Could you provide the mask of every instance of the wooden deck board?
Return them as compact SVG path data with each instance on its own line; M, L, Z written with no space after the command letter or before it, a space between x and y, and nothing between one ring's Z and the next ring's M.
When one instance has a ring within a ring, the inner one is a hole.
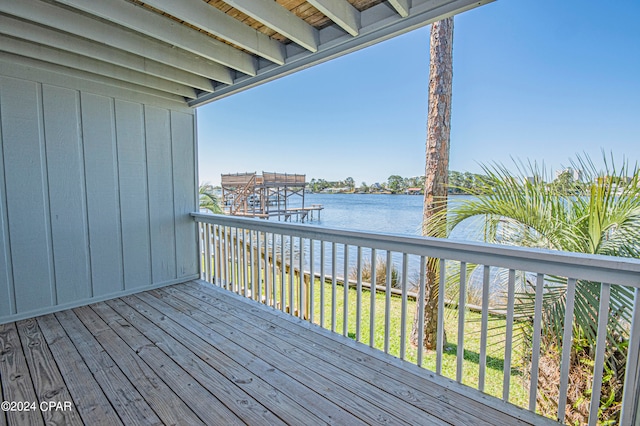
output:
M100 426L122 425L120 419L89 369L62 327L53 314L38 317L37 320L43 335L53 356L58 360L62 360L66 362L58 362L58 366L73 401L79 413L85 424L90 423Z
M193 357L189 357L190 351L180 351L180 343L168 335L158 336L153 342L149 340L111 308L104 304L98 304L93 307L125 341L129 346L155 370L178 395L186 404L190 401L210 399L210 403L206 407L195 404L194 409L204 422L209 425L219 423L227 424L241 420L246 423L281 424L280 420L258 403L239 390L228 381L213 381L211 377L211 371L205 368L202 361L200 363ZM166 354L159 346L170 349L174 355L174 360ZM211 398L212 394L216 395L218 399ZM236 419L236 412L241 419Z
M138 391L135 385L130 382L127 377L118 367L101 345L84 326L72 311L64 311L54 314L68 335L92 374L115 409L119 417L127 420L123 423L143 425L147 424L158 425L163 423Z
M204 425L203 421L193 412L175 392L181 387L173 389L157 374L163 371L171 371L171 366L154 370L145 361L146 357L142 357L139 351L134 351L112 330L113 325L107 325L89 306L73 309L77 316L94 336L99 338L101 344L127 378L134 383L136 388L144 399L158 416L166 424L177 424L182 421L197 425ZM231 419L235 419L232 413L229 413ZM187 387L192 384L185 381Z
M355 359L340 354L342 347L338 347L339 343L334 340L320 343L303 338L305 333L295 327L286 329L277 329L261 315L262 311L244 311L243 313L246 323L243 327L259 327L265 334L254 331L266 341L277 342L277 346L285 353L293 355L298 359L307 359L310 364L322 362L325 367L329 365L336 367L327 372L330 376L342 378L341 385L346 386L348 381L359 388L364 389L364 395L373 400L379 400L379 395L386 394L393 396L391 404L396 407L403 401L425 411L437 407L435 415L440 422L444 420L461 424L492 425L496 419L489 421L479 417L474 413L469 413L446 403L446 392L434 392L433 388L421 389L409 386L393 377L382 374L383 368L374 369L370 363L363 362L362 356L357 353ZM199 309L210 313L218 319L223 320L238 312L238 306L231 303L227 306L221 305L220 301L207 294L184 287L180 289L167 290L174 297L191 304ZM336 359L340 359L341 363L335 363ZM238 319L229 321L239 323ZM516 420L513 424L520 424Z
M287 327L273 327L280 321L282 313L259 309L252 309L241 314L251 324L265 324L251 319L256 316L267 323L266 328L273 336L269 341L288 342L301 348L313 346L315 356L344 367L344 371L362 378L388 392L393 392L399 397L424 409L431 409L443 418L452 421L459 419L463 425L472 420L474 424L495 424L504 419L504 410L508 410L512 417L509 424L529 424L533 421L539 420L538 416L490 397L480 394L481 401L463 396L443 386L424 386L424 380L402 368L389 365L389 356L384 360L370 356L360 350L352 348L354 341L335 335L328 337L321 333L305 333L297 328L318 328L307 323L298 321ZM203 302L207 302L221 310L233 313L245 302L234 297L225 299L215 287L204 287L195 283L190 283L178 288L166 289L180 298L180 293L187 293ZM206 309L206 305L190 300L199 309ZM491 404L498 404L500 408L495 408L485 402L486 399L492 399ZM477 412L483 412L482 417L478 416Z
M492 398L308 323L200 282L190 282L0 326L0 396L1 400L42 401L71 401L73 413L30 411L0 413L0 426L53 423L80 424L350 424L509 424L548 424L547 420Z
M287 388L283 392L260 377L268 378L265 369L247 369L241 364L260 365L260 360L249 359L242 354L238 356L242 362L238 363L222 352L219 347L210 344L193 333L167 317L161 312L134 297L128 297L126 301L130 306L119 300L107 302L108 304L129 318L133 315L137 315L135 323L145 330L146 335L151 338L168 354L172 357L177 355L187 357L195 363L193 375L199 370L206 371L212 387L217 387L218 390L225 389L229 386L237 386L271 410L277 413L286 422L292 424L314 424L320 422L319 418L310 413L302 406L297 403L295 399L304 396L299 393L291 397L287 395ZM180 335L182 345L175 345L173 340L167 339L165 343L158 340L157 335ZM191 364L185 363L183 369ZM276 383L286 385L286 382Z
M82 425L82 421L75 406L72 401L69 392L55 361L41 333L37 323L33 318L17 322L18 333L21 339L23 351L31 374L30 374L38 400L38 410L41 404L45 404L46 409L42 413L45 424Z
M247 352L243 346L237 344L234 339L229 339L217 333L213 333L211 329L201 323L193 321L193 316L197 316L196 312L181 315L179 311L146 294L138 295L145 302L157 309L161 309L164 315L171 316L173 320L182 325L188 327L190 331L222 351L230 354L249 369L256 365L254 372L258 374L263 378L277 375L284 376L282 389L298 384L296 393L291 397L308 401L306 407L314 411L317 404L334 417L325 420L329 423L348 424L354 424L363 423L357 417L350 414L340 407L342 401L335 398L328 407L323 398L319 396L323 389L330 389L325 382L314 381L315 377L308 377L306 381L293 380L272 364L262 359L262 353L258 356L251 352ZM251 379L246 376L238 376L245 382ZM307 398L310 392L312 398ZM319 411L320 414L326 411Z
M400 421L407 424L442 424L442 420L437 419L427 413L412 405L400 407L399 401L387 392L379 392L368 383L353 375L347 374L336 366L271 336L254 324L261 322L259 318L245 318L229 315L208 304L190 308L195 311L193 318L205 323L217 333L232 338L246 350L254 353L260 353L263 359L273 365L278 366L295 380L314 380L318 384L314 387L329 389L327 396L343 403L355 415L361 415L366 422L389 422ZM179 306L188 307L188 301L184 301L180 291L157 291L149 293L160 297L173 307Z
M0 377L2 378L3 396L4 400L21 404L25 402L37 402L37 397L33 387L27 363L24 355L15 323L8 324L0 325ZM44 423L41 411L37 409L33 410L29 408L24 410L10 410L6 412L6 416L8 424L18 424L43 425Z

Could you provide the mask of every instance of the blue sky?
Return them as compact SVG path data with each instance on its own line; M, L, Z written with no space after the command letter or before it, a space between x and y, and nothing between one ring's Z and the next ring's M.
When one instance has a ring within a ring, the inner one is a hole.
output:
M618 162L623 156L634 164L640 157L640 0L617 0L613 3L567 0L500 0L456 16L454 34L454 70L450 170L481 172L480 164L495 162L512 165L512 158L543 163L552 170L567 166L577 153L586 153L598 162L602 150L613 153ZM199 169L201 182L219 183L221 173L274 171L306 174L308 179L342 180L350 175L358 183L384 182L391 175L411 176L424 175L430 26L201 107L198 111Z

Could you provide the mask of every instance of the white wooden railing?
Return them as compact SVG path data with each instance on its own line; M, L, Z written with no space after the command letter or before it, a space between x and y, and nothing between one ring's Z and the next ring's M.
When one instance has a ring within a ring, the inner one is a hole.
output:
M438 338L442 341L445 325L445 303L466 309L447 309L455 313L457 325L445 332L457 335L455 355L438 344L435 356L435 372L443 376L443 358L455 356L455 379L485 392L490 318L496 315L495 308L490 308L490 282L497 269L506 277L504 323L500 330L504 344L500 357L503 364L501 398L512 403L512 367L515 348L514 329L519 320L513 316L517 301L516 276L535 282L535 309L532 321L533 331L525 401L519 404L536 412L541 345L543 286L546 276L567 277L566 313L561 360L557 419L564 420L568 385L576 283L582 280L601 283L599 302L597 344L593 361L593 379L589 412L589 425L597 423L605 358L606 330L612 286L626 286L632 293L632 312L627 315L629 336L620 424L631 425L639 421L640 285L640 264L639 260L520 248L439 239L360 232L225 216L192 213L199 227L202 261L202 279L352 338L425 367L425 353L421 344L416 349L408 345L413 316L408 303L416 303L418 315L418 342L423 341L425 272L429 259L438 259L440 268L440 294L437 324ZM479 310L479 353L477 382L463 381L464 351L471 333L465 316L468 306L469 265L479 265L481 294ZM378 285L375 292L362 276L367 259L371 264L371 283L376 283L376 263L398 264L399 289L392 288L392 268L387 266L384 285ZM409 289L410 272L415 269L417 289ZM393 303L400 306L399 318L392 311ZM451 300L452 288L456 289L456 300ZM451 275L457 282L451 285ZM381 343L377 333L383 335Z

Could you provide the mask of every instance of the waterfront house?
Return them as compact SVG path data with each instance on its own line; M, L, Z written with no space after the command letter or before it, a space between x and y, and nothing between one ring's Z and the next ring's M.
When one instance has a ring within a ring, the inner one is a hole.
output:
M586 274L606 282L638 287L638 262L563 255L549 256L532 251L363 234L310 231L296 226L198 214L197 107L486 3L490 0L180 0L19 0L0 0L0 399L11 403L0 414L0 425L59 423L74 424L232 424L401 423L424 424L541 424L547 421L530 412L446 378L305 322L314 313L281 300L278 311L219 288L221 284L247 296L246 278L257 274L243 269L245 284L240 292L240 271L222 275L242 251L238 228L258 226L249 233L263 232L296 238L318 239L416 255L454 259L581 278ZM638 415L638 375L627 374L623 419L628 425ZM628 362L628 371L637 371L637 354ZM285 313L285 304L302 318L293 319ZM280 270L293 271L293 250L290 262ZM216 282L217 286L205 285L201 278ZM286 258L283 244L279 260ZM639 329L634 322L633 339Z

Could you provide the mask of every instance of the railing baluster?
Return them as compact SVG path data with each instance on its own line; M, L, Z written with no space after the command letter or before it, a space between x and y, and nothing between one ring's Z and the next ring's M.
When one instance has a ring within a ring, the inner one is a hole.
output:
M276 236L275 232L271 232L271 279L268 285L269 289L267 297L269 298L269 305L275 309L276 305L276 284L278 281L276 270L277 263L276 258L277 253L276 250Z
M325 245L324 241L319 241L320 245L320 301L319 305L320 311L320 327L325 329L325 266Z
M257 296L256 287L256 276L258 272L255 267L256 261L255 257L254 244L254 231L248 229L249 235L249 245L248 243L249 251L249 260L248 267L250 276L250 280L247 284L247 288L251 284L251 288L247 291L251 299L256 300L256 294Z
M359 342L361 341L361 323L362 301L362 246L357 246L356 273L356 341Z
M593 384L591 398L589 418L589 426L596 426L598 419L598 413L600 406L601 389L602 385L607 333L607 326L609 315L609 306L611 285L607 283L601 283L600 300L598 311L598 324L596 350L594 361Z
M423 362L424 346L424 323L425 319L424 314L426 278L426 258L423 256L420 257L420 266L419 289L417 304L418 304L418 327L417 334L418 332L417 341L417 365L421 367Z
M240 246L239 229L235 227L235 237L230 232L230 240L229 242L231 250L231 264L230 266L232 278L231 283L231 291L240 294L241 277L241 260L240 262L241 255Z
M349 263L348 258L349 248L346 243L344 246L344 253L343 258L344 258L343 281L343 335L346 337L348 334L348 312L349 280L349 276L348 269Z
M480 391L484 391L486 370L487 346L488 322L489 289L490 277L490 267L486 265L483 268L483 282L482 297L481 320L481 332L479 362L479 381L478 388Z
M271 282L271 271L269 267L270 263L269 244L270 239L269 237L269 233L265 231L264 234L264 289L265 299L264 303L268 306L270 306L271 294L270 290Z
M384 352L389 354L390 338L390 313L391 293L392 271L393 267L392 262L392 254L390 250L387 250L386 263L386 271L385 294L385 319L384 342Z
M542 310L544 283L544 274L538 273L536 283L536 285L534 319L533 320L534 324L531 369L531 379L529 397L529 410L535 412L536 404L539 367L539 363L541 343Z
M509 268L508 275L507 300L507 310L505 332L505 351L504 358L503 381L503 400L507 402L509 401L510 388L511 368L512 345L513 335L513 327L515 299L515 270Z
M377 256L375 248L371 248L371 258L370 262L371 266L370 277L371 275L370 284L370 330L369 343L370 347L375 348L375 328L376 300L377 290L376 261Z
M632 424L634 415L639 418L635 420L640 422L640 406L636 405L640 403L640 388L639 384L640 368L640 288L635 288L633 310L631 323L629 344L627 350L627 358L623 397L620 422L621 425Z
M310 282L309 289L309 299L308 303L309 309L309 316L308 320L312 323L314 322L314 312L315 308L314 304L315 286L315 272L314 268L315 256L315 242L313 239L309 239L309 278Z
M230 280L229 275L229 248L232 247L232 242L230 237L231 233L231 228L224 226L221 231L223 235L224 244L223 248L224 252L221 258L222 265L221 272L224 277L222 280L222 283L225 289L228 289Z
M406 343L407 314L408 295L407 292L408 258L408 254L403 252L402 278L401 283L401 313L400 354L400 358L404 360L405 359Z
M237 239L239 234L243 236L236 243L241 244L237 247L242 247L242 260L240 260L240 255L239 251L236 261L239 262L238 268L238 272L240 272L240 268L242 268L242 277L238 276L238 295L241 291L244 297L247 297L247 288L249 285L249 277L248 270L249 264L247 258L247 243L245 239L245 230L243 227L239 232L237 227L236 230L236 237ZM242 283L242 287L240 287L240 283Z
M336 317L337 301L336 297L337 289L337 277L336 266L337 262L336 245L335 241L332 244L332 292L331 315L331 329L334 333L336 329Z
M466 262L460 262L459 298L458 305L458 337L456 379L457 382L462 383L464 355L464 332L466 297Z
M304 249L304 241L302 237L299 238L299 297L298 306L299 318L307 318L306 295L304 279L304 255L303 257Z
M570 364L573 330L572 326L574 313L576 283L576 279L568 279L567 284L567 289L565 307L565 313L564 328L562 344L562 353L559 392L557 420L564 422L567 397L568 380L570 369Z
M262 253L262 246L261 242L262 238L262 233L256 230L256 254L257 260L256 258L257 291L257 300L262 304L262 270L263 272L262 263L263 256ZM266 262L266 255L265 260Z
M288 266L289 274L288 302L289 304L289 314L295 317L294 294L294 279L295 275L294 270L294 238L291 234L289 237L289 268Z
M225 229L226 238L225 245L224 269L226 288L230 287L231 291L237 292L236 287L239 283L238 272L239 262L238 264L239 248L238 229L229 227Z
M220 287L222 286L221 279L221 250L222 240L220 236L220 225L210 225L213 233L212 240L213 238L213 268L212 279L215 284Z
M210 227L213 227L213 225L205 224L200 224L199 231L203 237L200 252L203 257L204 255L204 270L200 277L208 282L212 282L211 265L211 238Z
M442 375L442 362L444 347L444 338L445 334L444 325L444 314L445 304L444 302L446 294L446 260L441 258L439 261L438 308L436 352L436 372L438 375ZM433 293L432 287L436 284L432 282L430 283L431 293ZM432 294L428 295L431 299Z
M281 271L280 294L280 307L282 312L286 312L285 292L286 282L286 268L285 261L286 263L285 246L285 237L283 233L280 236L281 266Z
M217 241L217 248L214 268L216 268L215 274L215 278L219 287L224 287L224 274L223 265L224 263L222 259L224 258L224 238L222 234L222 225L215 225L214 231L215 233L214 237L214 241L218 240Z

